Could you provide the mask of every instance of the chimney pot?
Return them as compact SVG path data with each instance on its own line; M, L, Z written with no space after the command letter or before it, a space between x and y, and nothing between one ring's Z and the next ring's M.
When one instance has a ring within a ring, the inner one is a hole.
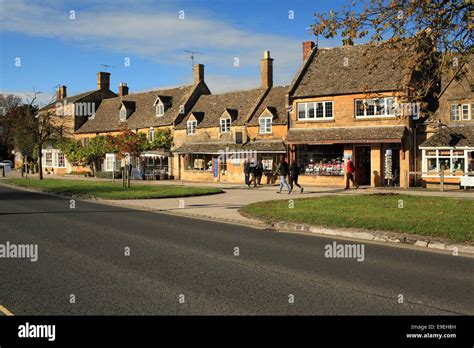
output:
M121 82L120 81L119 90L119 96L125 96L129 94L129 89L127 83Z
M204 81L204 65L202 64L194 64L193 70L194 74L194 83L197 84L202 81Z
M264 51L264 57L261 61L261 82L262 88L271 88L273 85L273 60L270 56L270 51Z
M108 72L98 72L97 75L97 84L98 90L109 90L110 88L110 75L112 75Z
M311 41L305 41L307 42L303 42L303 61L305 61L308 57L315 46L315 43Z
M56 94L57 100L59 100L63 99L67 97L67 87L64 85L62 85L57 88L57 92Z

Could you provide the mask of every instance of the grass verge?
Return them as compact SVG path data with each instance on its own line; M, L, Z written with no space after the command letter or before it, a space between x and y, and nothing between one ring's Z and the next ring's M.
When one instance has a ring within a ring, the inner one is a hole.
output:
M104 199L118 200L123 199L145 199L162 198L185 197L222 193L222 190L210 187L197 187L170 185L146 185L132 182L131 188L122 188L121 181L116 183L110 182L103 182L83 180L55 179L46 179L42 180L34 179L13 178L3 180L4 182L18 186L34 188L59 194L70 195L80 195Z
M443 237L455 242L473 242L474 226L474 200L458 199L435 197L427 197L397 194L380 194L364 195L327 196L318 198L295 199L293 209L290 201L283 200L254 203L246 206L241 210L245 213L269 222L280 221L302 223L319 226L346 228L357 228L371 230L391 231L435 237Z

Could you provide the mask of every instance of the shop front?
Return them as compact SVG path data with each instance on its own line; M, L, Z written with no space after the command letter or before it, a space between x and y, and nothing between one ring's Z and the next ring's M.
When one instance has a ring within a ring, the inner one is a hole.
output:
M179 179L187 181L212 182L244 183L244 164L246 160L253 163L262 160L263 170L261 184L271 184L275 183L275 178L272 173L276 168L280 160L280 156L287 153L283 142L261 141L255 142L249 142L243 145L232 143L203 143L185 144L173 151L179 158Z
M406 170L409 166L407 151L403 149L405 127L366 127L370 130L360 128L356 129L347 128L331 129L291 129L288 134L287 139L290 149L290 160L296 160L301 169L300 181L306 185L337 186L345 186L346 169L349 158L353 161L355 168L355 176L357 184L376 187L383 186L400 186L401 165Z
M423 143L420 147L422 151L422 178L424 187L431 188L439 187L442 178L445 188L457 189L461 186L474 186L474 127L467 127L453 127L449 129L442 129Z
M132 173L132 177L134 177L134 173L137 175L142 177L146 180L162 180L173 179L170 156L170 152L165 150L154 150L144 152L138 157L137 157L132 165L133 166Z

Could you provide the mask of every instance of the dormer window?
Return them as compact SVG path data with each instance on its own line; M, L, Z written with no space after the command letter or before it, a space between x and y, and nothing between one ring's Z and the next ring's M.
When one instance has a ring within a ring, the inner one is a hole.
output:
M120 110L120 120L121 122L125 122L127 119L127 110L125 106L122 106Z
M195 120L190 120L188 121L187 122L187 135L191 135L196 133L197 121Z
M231 118L228 116L226 117L222 117L220 120L220 132L223 133L229 133L230 131Z
M165 111L164 104L160 101L156 104L155 109L156 107L156 116L159 117L163 116Z
M270 116L261 116L259 119L259 134L271 134L272 132L272 122L273 118Z
M148 138L149 142L153 142L155 137L153 136L155 135L154 128L152 127L150 127L148 134Z

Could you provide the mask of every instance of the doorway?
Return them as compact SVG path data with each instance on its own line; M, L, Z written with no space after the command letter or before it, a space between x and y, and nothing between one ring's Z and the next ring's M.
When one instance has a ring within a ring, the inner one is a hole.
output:
M371 146L355 146L355 156L354 161L355 169L355 174L356 182L360 185L371 185Z

